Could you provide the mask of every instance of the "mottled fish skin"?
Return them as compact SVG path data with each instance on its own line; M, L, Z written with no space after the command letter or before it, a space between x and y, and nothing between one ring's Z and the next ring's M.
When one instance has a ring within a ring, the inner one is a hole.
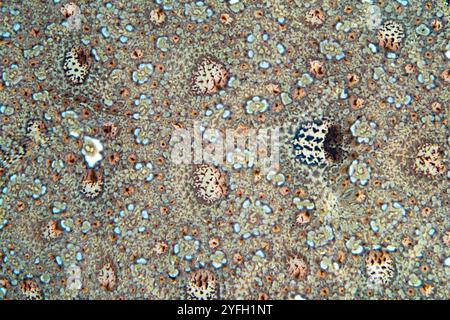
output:
M267 1L225 0L0 1L0 300L91 300L116 299L169 300L266 299L395 300L448 299L450 229L448 213L450 206L450 145L449 118L450 85L449 0L388 0L384 1L286 0ZM192 312L186 301L182 313Z

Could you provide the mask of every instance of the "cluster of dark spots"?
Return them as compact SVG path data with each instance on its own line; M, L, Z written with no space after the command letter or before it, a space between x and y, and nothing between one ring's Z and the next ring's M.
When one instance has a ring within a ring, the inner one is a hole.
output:
M328 132L325 137L324 144L324 148L326 155L330 158L335 162L339 161L342 157L342 148L343 136L338 125L330 125L329 129L328 127Z

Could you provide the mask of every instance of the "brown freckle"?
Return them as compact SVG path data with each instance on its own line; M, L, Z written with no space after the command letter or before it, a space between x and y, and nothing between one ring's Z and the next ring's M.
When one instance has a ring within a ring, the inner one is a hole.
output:
M114 59L110 59L107 64L108 67L111 68L117 67L116 66L117 64L115 60Z
M280 192L283 196L288 195L290 191L288 187L284 186L281 188L280 187Z
M429 271L429 267L427 265L424 265L420 266L420 271L423 273L427 273Z
M48 167L50 167L53 161L53 160L49 158L50 159L46 159L45 161L45 165Z
M158 87L158 81L156 80L152 80L150 87L154 89Z
M397 124L397 118L394 116L390 117L388 119L389 124L393 125Z
M85 108L83 108L81 112L82 118L85 119L89 117L90 116L90 112L89 109Z
M18 201L17 205L17 209L18 211L22 211L25 207L25 205L22 201Z
M109 44L105 46L105 49L106 53L110 54L111 53L113 52L113 47Z
M347 79L349 87L352 87L359 83L359 76L356 74L352 73L347 75Z
M169 210L167 207L162 206L161 208L160 206L160 213L164 215L168 214Z
M40 33L39 29L35 27L31 29L29 33L31 36L38 37L38 36Z
M162 149L166 149L167 147L167 143L163 140L160 141L160 146Z
M258 114L257 117L257 121L262 122L264 122L266 118L264 114Z
M417 113L415 112L411 112L410 115L411 120L414 122L417 120Z
M422 216L429 216L429 215L431 212L431 208L427 207L425 207L421 209L421 212Z
M88 25L83 25L82 30L85 34L86 33L90 32L90 29Z
M125 98L129 96L130 92L128 88L123 87L119 89L119 94L123 97Z
M354 41L356 38L356 34L354 32L350 32L348 35L348 40L350 41Z
M317 277L321 279L324 279L326 276L326 272L324 270L320 269L317 271Z
M131 54L131 58L134 59L139 59L143 57L143 54L141 49L136 48L136 49L133 50Z
M254 14L254 15L256 18L260 18L264 15L263 14L262 10L256 10Z
M238 264L240 264L243 260L242 254L241 256L239 253L235 253L237 254L234 254L233 259L234 262Z
M29 97L31 94L31 90L32 89L28 88L25 87L21 89L21 92L22 96L27 97Z
M63 98L62 101L62 105L65 107L69 106L70 102L67 98Z
M164 176L163 173L159 172L158 173L154 173L156 174L154 175L156 180L163 180Z
M137 159L135 154L130 154L127 159L128 159L128 160L131 164L135 164Z
M352 13L353 10L352 7L347 5L347 6L344 7L344 12L348 14Z
M298 100L306 96L306 90L303 88L295 88L293 94L293 96L294 100Z
M105 212L105 216L109 217L113 215L113 210L110 208L108 208Z
M325 297L329 295L329 288L325 287L320 289L320 294Z
M369 80L368 83L368 88L371 90L375 90L377 85L375 81L373 80Z
M431 291L432 288L431 285L430 285L426 283L418 290L423 294L426 295Z
M440 113L442 110L442 104L438 102L436 102L436 101L432 103L431 108L434 113Z
M303 188L299 188L295 190L295 194L297 197L301 197L306 195L306 193L304 189Z
M75 155L72 153L68 153L65 158L67 164L68 163L70 165L74 164L76 159Z
M258 300L268 300L269 298L269 296L265 293L259 293L258 296Z
M96 103L92 105L92 107L93 109L98 111L102 109L102 105L100 103Z
M442 25L442 23L438 20L436 19L432 21L431 25L434 31L439 31L441 29Z
M304 293L307 295L311 293L312 291L312 287L308 285L304 288Z
M275 102L272 107L272 110L275 112L281 112L283 109L283 104L280 102Z
M204 24L202 28L204 32L208 32L209 30L209 25L205 24L205 26Z
M60 175L58 173L54 173L53 175L52 173L52 181L54 182L58 182L60 178Z
M362 98L351 96L349 100L350 101L350 105L353 110L359 109L363 106L364 100Z
M249 64L243 63L240 64L240 69L243 70L247 70L249 66L247 65Z
M164 163L165 162L163 157L159 157L156 159L156 163L159 165L163 165Z
M30 67L34 68L38 66L39 65L39 61L36 59L30 59L28 63Z
M114 166L119 160L120 159L118 153L113 153L108 156L108 162L109 164Z
M424 56L425 56L426 59L431 59L432 58L432 54L431 51L426 51Z
M122 194L125 196L129 196L134 193L134 187L130 186L126 186L122 188Z

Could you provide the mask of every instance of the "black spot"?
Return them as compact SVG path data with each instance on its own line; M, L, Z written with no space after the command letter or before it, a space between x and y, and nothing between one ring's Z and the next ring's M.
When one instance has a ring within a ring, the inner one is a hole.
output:
M342 155L342 151L341 146L342 146L343 138L342 134L338 125L331 125L329 128L324 141L324 149L327 156L331 158L335 162L340 160Z

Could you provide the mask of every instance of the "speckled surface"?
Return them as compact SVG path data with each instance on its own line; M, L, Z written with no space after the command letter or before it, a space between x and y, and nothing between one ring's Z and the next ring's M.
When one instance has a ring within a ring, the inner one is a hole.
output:
M450 299L449 153L450 54L449 1L390 0L370 1L246 1L242 0L190 1L44 1L0 1L0 299ZM243 137L271 127L279 133L279 160L268 172L261 161L238 161L249 152L245 147L224 153L222 163L176 163L172 153L177 141L174 136L180 129L213 142L214 138L204 129L235 130Z

